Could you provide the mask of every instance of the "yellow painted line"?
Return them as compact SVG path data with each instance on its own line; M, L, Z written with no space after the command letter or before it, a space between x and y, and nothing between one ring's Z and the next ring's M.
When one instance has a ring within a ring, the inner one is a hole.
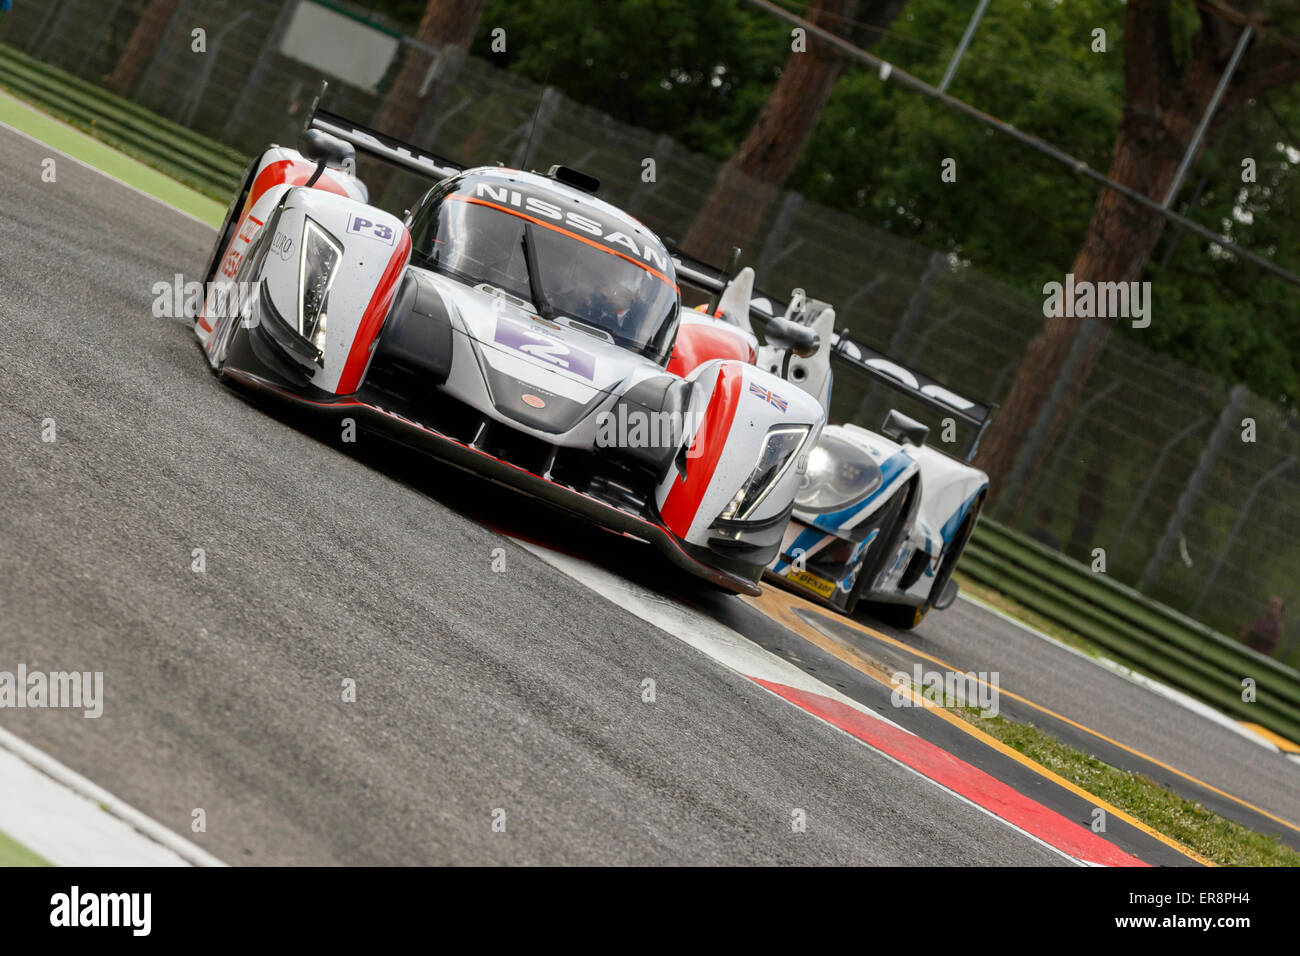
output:
M998 694L1008 697L1146 761L1292 830L1300 833L1300 826L1293 823L1132 747L1116 740L1020 695L999 687ZM801 607L856 630L917 657L923 658L946 670L966 673L944 661L847 617L830 613L821 607L794 595L766 588L763 595L780 595L790 601L791 605ZM748 599L757 606L759 599ZM795 621L801 620L790 614Z
M1080 797L1196 862L1206 866L1216 866L1212 861L1093 794L1030 759L1018 751L933 702L891 681L882 666L851 646L843 644L811 626L792 612L795 606L814 611L821 616L856 626L864 631L926 658L948 670L957 670L892 639L860 626L848 619L835 617L802 598L771 588L765 588L762 596L741 598L811 643L884 686L911 695L913 702L990 747L1070 792ZM1014 696L999 688L999 693Z
M1263 738L1276 746L1285 753L1294 754L1300 754L1300 746L1288 739L1279 735L1265 727L1251 722L1239 721L1240 725L1258 736Z

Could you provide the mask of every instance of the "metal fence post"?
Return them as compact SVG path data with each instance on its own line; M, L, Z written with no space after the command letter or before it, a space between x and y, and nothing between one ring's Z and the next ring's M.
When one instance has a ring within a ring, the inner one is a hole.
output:
M1196 614L1213 584L1235 541L1260 489L1278 475L1290 468L1297 459L1291 456L1263 475L1252 487L1240 509L1226 541L1201 587L1196 600L1192 605L1191 614Z
M946 92L982 18L990 0L980 0L976 10L968 24L959 44L948 65L938 88L940 92Z
M1104 334L1099 320L1085 320L1076 333L1066 360L1021 450L1014 463L1005 488L999 498L1009 504L1012 510L1019 511L1014 505L1021 499L1021 492L1038 457L1060 406L1070 389L1076 367L1093 348L1095 340Z
M145 72L144 78L131 98L141 104L156 85L163 66L162 62L171 45L179 26L189 14L190 0L182 0L159 39L158 45Z
M961 314L961 309L954 309L926 328L924 332L919 336L910 353L910 361L918 365L924 361L924 351L932 336L938 331L945 327Z
M226 36L251 16L251 11L244 11L220 29L204 54L204 61L198 77L187 94L179 119L180 124L191 127L195 115L201 105Z
M947 268L947 255L934 251L929 257L925 268L897 326L890 340L888 351L894 354L901 354L903 341L913 327L925 313L933 286Z
M879 273L871 280L863 284L846 300L841 308L837 310L837 315L846 316L858 300L869 294L885 281L887 277L886 273Z
M39 41L32 44L30 53L37 58L44 58L50 44L55 37L62 34L63 23L69 11L76 6L76 0L64 0L64 3L51 3L41 21L35 35L39 37Z
M795 247L786 241L795 218L803 202L803 195L789 190L782 199L767 238L757 259L755 270L761 281L768 275L776 263Z
M1124 380L1116 379L1092 396L1080 406L1073 416L1069 430L1059 445L1051 466L1040 478L1029 499L1027 507L1031 514L1035 513L1038 503L1042 496L1049 475L1056 475L1059 486L1059 472L1065 459L1072 447L1079 432L1093 407L1120 387Z
M544 134L560 104L564 101L563 95L556 87L546 86L543 90L535 112L530 112L528 119L515 132L520 138L520 142L515 151L512 164L515 168L523 169L529 160L533 145Z
M632 191L626 207L629 213L639 217L647 201L661 189L665 180L662 174L662 166L669 159L676 144L674 140L665 134L659 134L655 139L650 158L655 162L655 179L650 183L640 182L637 188Z
M1169 454L1183 439L1197 430L1209 419L1205 416L1200 416L1190 425L1180 431L1163 445L1157 455L1138 494L1125 517L1112 548L1113 553L1118 554L1130 530L1132 525L1145 502Z
M1166 562L1180 535L1198 494L1226 443L1229 434L1238 427L1238 417L1244 406L1248 393L1245 386L1238 384L1231 389L1228 403L1224 408L1188 482L1180 496L1162 537L1146 566L1138 587L1138 591L1146 591Z
M222 127L221 140L228 144L233 141L235 123L246 114L251 98L260 90L264 76L276 52L298 4L298 0L282 0L282 5L246 77Z

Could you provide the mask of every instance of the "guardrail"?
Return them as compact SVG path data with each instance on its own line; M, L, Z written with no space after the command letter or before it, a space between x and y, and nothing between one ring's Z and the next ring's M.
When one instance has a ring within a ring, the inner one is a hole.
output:
M998 523L982 518L959 566L961 571L1100 646L1120 662L1189 693L1242 720L1254 723L1300 743L1300 672L1256 652L1070 558ZM1242 700L1244 679L1255 680L1255 702Z
M31 58L8 45L0 44L0 86L140 161L223 203L229 200L238 184L247 160L239 152L196 133L126 99L57 68Z

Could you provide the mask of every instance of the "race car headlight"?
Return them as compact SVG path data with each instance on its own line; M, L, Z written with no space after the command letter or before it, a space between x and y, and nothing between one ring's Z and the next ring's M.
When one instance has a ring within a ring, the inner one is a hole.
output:
M866 452L847 441L832 434L824 434L809 455L808 466L795 497L796 508L812 512L827 512L847 507L861 500L877 488L883 480L880 468Z
M746 520L756 509L785 474L795 460L811 429L809 425L778 425L768 431L754 468L731 501L719 516L720 520Z
M299 286L301 293L298 316L298 332L314 344L316 348L323 349L326 323L326 308L328 297L342 254L342 245L312 219L305 218L301 244Z

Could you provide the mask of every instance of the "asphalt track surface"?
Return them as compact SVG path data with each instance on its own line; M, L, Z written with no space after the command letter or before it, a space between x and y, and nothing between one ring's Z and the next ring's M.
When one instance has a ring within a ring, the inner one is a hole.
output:
M199 275L213 237L212 230L69 161L59 161L57 183L40 182L45 148L0 129L0 590L0 668L104 670L107 702L98 721L65 711L3 711L2 725L230 864L570 863L1063 864L1065 859L775 697L588 589L502 535L556 535L715 617L754 621L754 610L684 579L649 550L539 515L536 506L450 469L363 446L350 455L247 404L210 376L186 325L150 315L154 283ZM965 667L1002 670L1004 685L1072 716L1291 820L1300 820L1300 770L1286 760L978 610L960 604L903 639ZM821 660L769 621L755 639L804 664ZM808 832L790 832L794 807L808 811ZM657 703L641 703L643 678L657 681ZM190 832L193 809L206 811L207 832ZM55 419L57 442L41 442L43 420ZM191 571L193 548L205 549L206 572ZM343 680L356 680L357 702L342 702ZM493 809L506 811L506 833L492 832ZM507 571L490 572L495 549L504 549Z

